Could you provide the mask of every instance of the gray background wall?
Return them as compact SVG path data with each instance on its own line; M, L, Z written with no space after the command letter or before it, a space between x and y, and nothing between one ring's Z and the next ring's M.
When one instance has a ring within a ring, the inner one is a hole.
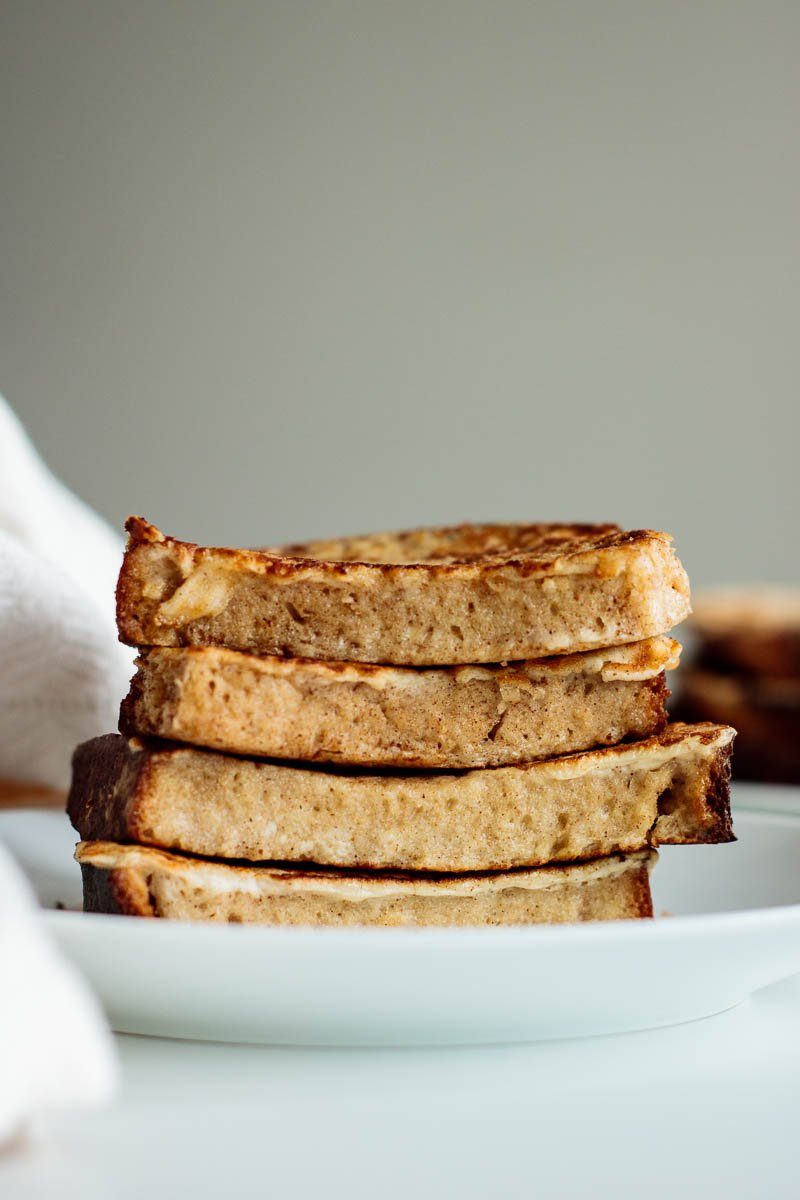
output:
M253 543L334 532L478 518L610 519L671 529L695 582L798 575L798 413L800 6L795 3L221 3L9 2L0 2L2 181L0 264L0 384L57 472L117 525L130 510L193 539Z

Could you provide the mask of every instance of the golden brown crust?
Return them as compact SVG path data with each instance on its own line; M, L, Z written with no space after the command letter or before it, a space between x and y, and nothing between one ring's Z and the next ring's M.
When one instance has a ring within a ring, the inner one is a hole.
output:
M396 567L436 571L468 568L482 572L493 566L513 566L527 571L548 570L559 560L613 549L653 538L667 540L666 535L650 530L623 531L615 524L464 524L457 526L373 534L295 544L280 548L280 554L305 562L374 565L385 571Z
M362 566L373 567L382 574L396 570L423 570L428 574L481 574L493 566L510 566L524 570L549 572L558 561L624 548L654 539L668 544L672 539L662 531L646 530L623 531L617 524L536 523L524 524L470 524L379 533L261 548L204 547L167 536L142 517L130 516L125 523L129 549L138 543L170 546L180 555L222 555L241 565L279 574L303 573L309 570L340 575Z
M648 876L657 855L651 852L600 859L589 863L517 872L429 878L403 874L375 874L233 865L107 842L83 842L75 851L84 877L84 906L86 911L182 919L274 924L418 926L491 925L640 918L653 916Z
M624 532L613 526L470 526L382 535L264 551L206 548L169 538L141 518L128 519L129 540L117 590L118 623L122 639L134 645L223 645L245 651L330 660L421 665L495 662L571 652L640 640L664 633L688 613L688 582L665 534L645 530Z
M594 652L502 666L454 668L400 668L255 656L216 647L153 648L142 653L120 716L120 729L124 734L153 736L242 755L384 767L457 768L505 765L559 755L657 733L666 723L664 669L676 666L680 646L669 638L654 638L646 642Z
M186 748L133 742L111 735L86 744L77 755L68 811L82 839L132 841L216 858L319 863L339 867L387 868L453 872L503 869L590 858L649 845L732 840L726 776L733 731L720 726L674 726L643 742L520 766L437 773L327 771L248 760Z

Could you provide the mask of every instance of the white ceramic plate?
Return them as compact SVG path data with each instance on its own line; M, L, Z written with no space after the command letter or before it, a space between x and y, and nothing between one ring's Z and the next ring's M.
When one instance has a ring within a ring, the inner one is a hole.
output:
M580 926L438 930L322 930L203 925L48 911L42 917L51 934L94 985L116 1030L182 1038L300 1044L430 1044L522 1041L617 1032L687 1021L730 1008L761 987L800 970L800 789L759 789L752 793L759 802L775 791L775 811L736 811L737 844L664 849L653 878L656 909L674 915L651 922L623 922ZM61 814L37 811L0 813L0 835L22 862L45 905L80 905L79 873L71 860L74 835ZM749 804L752 789L738 789L736 799Z

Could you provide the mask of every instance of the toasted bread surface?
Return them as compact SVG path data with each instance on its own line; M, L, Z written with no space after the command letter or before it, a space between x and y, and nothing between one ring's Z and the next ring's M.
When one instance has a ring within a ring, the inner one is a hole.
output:
M382 773L305 768L108 735L84 744L76 751L68 810L82 839L134 842L216 858L448 872L495 870L585 859L651 845L733 840L728 799L729 762L733 731L720 725L673 726L645 741L518 766L432 773Z
M121 640L137 646L217 645L248 652L325 660L422 666L498 662L569 653L641 640L667 632L689 612L688 581L666 534L647 530L625 532L612 525L483 525L379 535L260 551L207 548L169 538L141 518L128 519L129 540L117 589L117 614Z
M664 669L678 665L679 643L664 637L611 649L500 666L423 669L320 662L251 655L216 647L153 648L143 652L120 718L120 731L129 735L149 735L243 755L384 767L465 768L519 763L651 735L666 725Z
M171 854L152 848L103 842L83 842L75 851L84 879L85 911L187 920L245 922L275 925L352 926L452 926L555 923L651 917L649 872L657 856L652 852L606 858L583 864L486 875L425 878L402 875L361 874L226 864Z

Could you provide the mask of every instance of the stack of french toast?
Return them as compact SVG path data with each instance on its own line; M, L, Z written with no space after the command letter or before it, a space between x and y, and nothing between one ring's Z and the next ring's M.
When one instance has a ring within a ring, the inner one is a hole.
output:
M613 525L468 525L255 550L205 548L165 536L141 518L132 518L117 594L119 637L139 649L136 674L121 709L120 730L77 747L68 807L78 834L86 911L198 920L317 925L488 925L571 922L652 916L649 876L659 845L732 841L728 788L733 730L721 724L667 724L665 671L676 666L680 647L667 634L689 611L688 580L667 535L649 530L626 532Z

